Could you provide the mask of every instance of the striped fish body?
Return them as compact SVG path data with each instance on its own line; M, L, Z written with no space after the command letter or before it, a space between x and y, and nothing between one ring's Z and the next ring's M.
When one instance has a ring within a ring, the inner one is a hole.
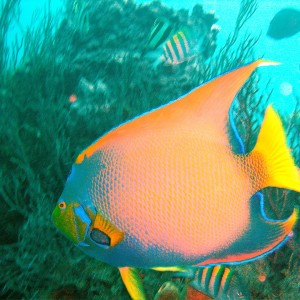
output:
M213 266L215 267L198 268L195 272L193 280L188 283L192 288L205 294L214 299L223 300L250 299L250 292L246 289L237 273L227 267L223 266Z
M183 62L192 58L195 54L194 47L195 47L193 39L191 38L191 34L186 30L182 30L184 31L179 31L175 34L164 44L163 49L164 53L163 56L163 60L168 64L174 65L179 64Z

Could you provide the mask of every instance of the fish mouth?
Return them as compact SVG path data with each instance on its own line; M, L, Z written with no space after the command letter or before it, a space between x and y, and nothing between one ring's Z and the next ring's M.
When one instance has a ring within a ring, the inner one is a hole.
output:
M57 229L71 241L76 244L81 244L81 243L85 244L84 242L88 233L88 231L92 223L92 221L90 217L87 213L79 203L71 203L62 211L57 204L55 208L52 215L52 220Z

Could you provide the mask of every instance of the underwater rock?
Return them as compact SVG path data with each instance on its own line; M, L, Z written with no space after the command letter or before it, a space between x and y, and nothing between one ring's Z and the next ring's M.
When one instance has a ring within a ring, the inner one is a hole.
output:
M186 300L211 300L212 298L202 293L195 289L190 286L187 286Z
M47 297L51 300L67 300L82 299L83 295L79 292L78 288L74 285L68 285L57 289L51 293L49 297Z
M108 113L110 110L110 108L114 101L110 94L109 88L106 83L102 79L98 78L93 82L91 82L84 77L81 77L77 86L74 91L69 97L69 99L71 110L81 116L88 115L99 112Z
M179 300L180 298L180 296L179 291L177 287L173 282L169 281L167 281L162 285L156 294L154 298L154 300Z

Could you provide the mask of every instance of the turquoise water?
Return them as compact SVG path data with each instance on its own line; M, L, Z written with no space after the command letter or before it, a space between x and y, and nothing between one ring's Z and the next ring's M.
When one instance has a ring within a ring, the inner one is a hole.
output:
M286 138L296 166L300 167L299 105L300 101L300 32L279 40L266 36L272 18L281 10L288 7L300 11L300 2L296 0L285 1L249 0L257 4L257 9L237 31L236 40L230 48L227 39L233 35L241 4L248 2L236 0L169 1L113 0L1 0L0 5L15 3L16 10L0 16L1 75L0 86L0 262L0 299L129 299L128 292L121 279L118 269L84 254L55 228L50 216L62 192L76 157L95 140L114 128L183 95L212 78L260 58L280 62L280 65L258 68L236 97L229 114L228 135L234 154L243 154L252 150L256 142L267 105L273 104L281 117ZM232 272L234 280L221 297L246 295L244 299L297 299L300 291L299 274L300 227L298 222L279 248L260 259L240 265L226 266L228 272ZM160 300L158 290L168 281L175 285L171 299L191 300L190 287L195 286L197 295L213 293L197 278L195 269L189 269L190 282L180 276L173 278L173 273L139 269L137 281L142 281L148 299ZM267 188L249 200L264 210L259 220L268 218L271 222L289 217L295 207L300 207L299 193L284 189ZM157 19L175 30L155 49L146 48ZM173 43L169 50L175 50L173 34L179 39L181 29L191 47L197 43L196 50L172 57L163 47L168 38ZM79 230L78 221L83 220L84 226L91 226L94 210L86 212L80 205L71 219L74 231ZM96 229L91 236L97 244L109 249L111 237ZM195 19L191 14L195 5L201 5L204 14ZM246 35L259 38L255 44L245 46ZM214 269L207 266L205 273L208 278ZM209 22L211 15L218 20ZM6 15L8 28L4 31ZM220 94L227 92L225 85ZM217 280L213 287L220 288ZM221 215L221 222L228 217Z

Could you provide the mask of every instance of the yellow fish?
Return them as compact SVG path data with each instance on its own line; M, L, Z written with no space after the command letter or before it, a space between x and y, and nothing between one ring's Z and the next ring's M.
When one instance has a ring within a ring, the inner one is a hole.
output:
M228 112L234 97L257 66L275 64L262 59L215 78L175 101L140 116L112 130L96 141L77 157L62 194L53 213L53 221L57 228L83 251L94 258L118 267L129 293L133 299L145 299L142 285L136 268L147 268L178 271L188 266L202 266L237 263L257 258L273 250L285 241L295 225L297 214L296 209L287 220L275 221L267 219L264 213L262 199L252 196L260 190L269 186L285 188L300 192L300 177L288 147L280 118L271 105L267 108L256 145L252 151L245 155L234 154L227 133Z

